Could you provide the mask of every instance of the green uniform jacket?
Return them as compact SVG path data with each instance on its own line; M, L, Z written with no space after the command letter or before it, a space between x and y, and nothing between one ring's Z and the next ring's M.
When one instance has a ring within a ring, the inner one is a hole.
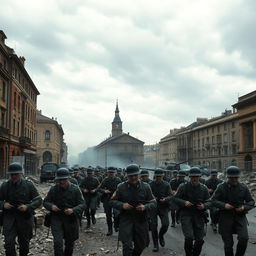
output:
M132 240L131 237L133 234L133 232L139 232L145 239L140 242L147 245L149 241L148 230L148 223L147 210L150 210L156 207L156 202L153 196L149 185L140 181L134 186L127 181L122 183L118 186L116 191L112 197L111 202L112 206L118 210L120 210L120 220L119 239L123 242L128 240ZM134 209L128 210L123 210L123 203L129 203L135 207L140 203L145 204L146 210L142 212L139 212Z
M230 225L230 222L237 223L245 223L244 219L246 218L246 213L254 207L255 202L252 197L247 186L244 184L239 182L237 185L233 186L229 185L226 181L218 186L211 199L213 206L217 207L220 211L219 222L219 231L221 234L226 232L226 225ZM244 205L244 212L239 213L234 210L226 210L225 205L227 202L236 208Z
M3 212L3 232L5 235L5 231L9 229L13 226L16 221L23 224L25 230L30 229L32 235L33 222L33 218L34 210L39 207L42 203L42 199L39 195L37 190L32 182L28 180L22 178L20 182L14 185L11 180L9 180L3 183L0 188L0 208ZM17 209L17 207L22 204L28 205L28 209L26 212L22 212ZM9 210L4 209L4 202L8 202L15 207Z
M52 186L44 200L43 204L45 208L51 212L51 225L55 225L55 219L61 220L63 224L65 231L64 233L65 239L69 239L74 242L79 236L79 219L82 213L85 208L85 202L83 197L81 191L78 186L70 183L66 189L61 188L58 184ZM74 213L70 216L66 215L63 210L67 208L72 208ZM52 206L54 205L58 206L61 210L61 212L56 212L58 213L52 211Z

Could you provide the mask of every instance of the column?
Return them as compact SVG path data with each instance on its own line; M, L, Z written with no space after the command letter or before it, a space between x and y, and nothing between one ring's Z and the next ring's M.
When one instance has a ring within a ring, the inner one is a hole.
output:
M244 151L244 129L243 124L240 123L239 126L239 150L240 152Z

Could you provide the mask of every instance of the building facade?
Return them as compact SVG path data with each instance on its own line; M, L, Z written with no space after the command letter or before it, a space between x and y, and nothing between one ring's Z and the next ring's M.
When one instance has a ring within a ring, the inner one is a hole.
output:
M173 132L161 139L160 144L160 163L171 159L177 162L181 162L186 161L190 166L195 165L210 169L218 169L223 171L230 165L237 165L244 171L249 171L256 170L256 90L239 98L237 103L233 105L233 110L226 110L218 117L210 119L202 118L198 118L195 122L188 126L179 130L174 135Z
M68 158L63 154L68 151L65 146L64 139L63 140L64 133L61 125L57 122L56 118L50 118L43 115L41 111L37 111L37 118L36 116L37 124L36 128L37 140L37 160L39 169L44 163L52 162L54 163L61 164L64 158Z
M96 156L97 161L96 165L103 166L108 167L106 166L111 166L124 167L130 163L134 163L142 165L144 160L144 152L143 148L144 142L132 136L128 133L123 133L122 122L119 113L118 102L116 105L114 121L112 123L112 136L102 142L94 148Z
M160 147L158 143L151 145L144 145L144 167L148 167L151 168L158 167L160 163L159 160Z
M6 37L3 31L0 31L0 70L1 98L0 109L1 107L0 116L0 169L0 176L5 176L7 165L14 161L18 161L22 163L27 174L33 174L36 170L36 143L35 139L36 133L36 112L37 98L39 92L25 68L25 58L17 56L14 51L5 44Z

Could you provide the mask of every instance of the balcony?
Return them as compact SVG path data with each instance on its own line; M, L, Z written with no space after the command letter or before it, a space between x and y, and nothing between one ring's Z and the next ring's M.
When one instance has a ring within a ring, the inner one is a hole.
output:
M31 145L31 139L27 137L23 136L22 135L19 139L19 141L22 146Z
M0 137L3 137L8 138L9 133L9 129L5 128L0 126Z

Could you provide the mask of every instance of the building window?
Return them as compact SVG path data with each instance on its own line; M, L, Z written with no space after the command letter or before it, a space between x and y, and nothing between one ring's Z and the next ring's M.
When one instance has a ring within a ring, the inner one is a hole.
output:
M212 136L212 143L214 146L215 142L215 136Z
M4 81L3 80L2 89L2 100L5 101L6 97L6 85Z
M14 107L16 110L16 103L17 105L16 99L17 95L15 91L14 93Z
M15 128L16 122L14 118L13 120L13 135L15 135L15 131L16 129Z
M235 128L235 122L232 122L232 128Z
M227 123L224 123L224 129L226 132L227 128Z
M228 139L228 138L227 134L224 134L223 137L223 142L226 143L227 143Z
M50 140L51 138L50 139L51 135L51 134L49 130L46 130L45 133L45 140Z
M51 162L52 162L52 153L48 151L45 151L43 154L43 161L44 163Z
M223 153L224 155L228 155L228 146L223 146Z
M237 152L237 147L234 143L234 145L232 145L232 154L236 154Z
M5 114L3 111L1 114L1 126L4 127L5 125Z
M232 142L235 142L236 140L235 136L236 134L233 130L232 135Z

